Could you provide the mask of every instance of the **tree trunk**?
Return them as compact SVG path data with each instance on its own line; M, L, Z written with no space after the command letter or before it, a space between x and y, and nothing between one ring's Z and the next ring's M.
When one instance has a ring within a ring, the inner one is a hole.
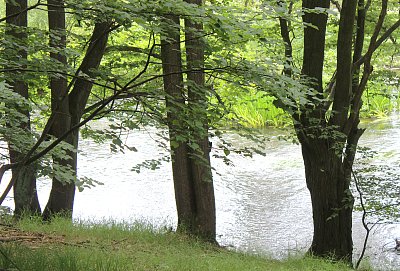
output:
M342 154L346 146L347 135L342 133L347 120L347 113L350 105L351 85L351 55L352 50L351 43L352 29L354 20L356 1L343 0L338 41L338 52L337 83L334 96L332 116L329 123L327 123L324 109L322 105L304 108L299 118L295 117L297 122L296 131L302 147L302 151L305 168L306 182L311 195L313 211L314 234L312 244L309 251L315 256L330 257L339 260L343 260L351 264L353 247L352 238L352 216L353 198L349 189L350 183L349 169L350 163ZM316 26L318 28L306 27L304 31L304 52L302 73L312 80L311 86L323 97L323 87L322 82L327 14L307 12L303 16L303 22ZM322 8L329 8L329 0L303 0L303 8L309 9ZM321 136L330 131L337 131L328 139Z
M309 26L304 28L304 51L302 69L303 74L314 80L313 86L318 92L322 93L322 80L325 45L325 37L327 21L327 15L323 13L305 12L303 16L303 21L316 27L316 28ZM312 10L316 8L329 8L330 2L329 0L303 0L303 8Z
M283 41L285 45L285 65L283 71L283 72L286 76L290 77L292 76L293 56L293 50L291 41L290 36L290 31L289 27L290 23L289 21L282 17L279 17L280 31L281 36ZM277 0L277 4L281 7L283 7L284 2L282 1L284 0ZM292 10L288 10L289 13Z
M29 165L13 169L12 174L18 176L13 186L15 207L14 214L18 216L26 212L32 214L41 212L36 189L36 168L34 163ZM22 12L17 16L8 18L6 22L11 27L6 30L6 34L14 37L22 41L27 39L27 32L13 29L12 26L16 26L27 27L27 12ZM27 0L17 0L14 2L6 2L6 16L18 13L27 8ZM26 99L29 97L27 84L23 81L16 78L8 83L13 89L17 93ZM10 162L13 163L18 162L19 159L22 158L22 154L9 143ZM30 111L21 108L21 111L28 119L27 123L21 125L21 128L28 131L31 129L29 120L30 118ZM24 50L20 50L14 58L27 60L27 52Z
M71 116L69 110L68 87L68 83L66 78L57 76L50 78L51 98L52 111L55 115L55 120L51 128L50 134L57 138L60 137L69 130L71 123ZM50 46L56 51L50 53L50 57L64 66L67 66L67 59L64 53L66 46L65 12L64 9L64 0L48 0L48 15L50 35ZM54 177L52 181L52 187L49 200L43 212L43 218L48 219L54 214L63 215L67 217L72 217L73 202L74 196L74 183L64 181L64 180ZM53 163L65 167L73 168L73 152L68 152L69 159L63 159L53 158ZM72 137L68 136L64 142L72 145ZM73 173L76 178L76 170Z
M204 74L202 70L204 63L204 44L200 37L203 25L194 23L187 19L185 20L186 32L186 55L189 72L187 73L188 83L188 103L186 104L183 83L181 50L180 45L180 21L178 16L170 15L163 18L167 35L162 37L161 56L163 67L164 88L166 96L167 119L170 139L175 196L178 218L178 231L182 231L193 235L207 241L215 242L215 204L211 168L210 164L207 119L207 103L206 92L204 88ZM189 124L197 121L201 123L200 127ZM201 1L196 0L187 2L200 5Z
M108 39L108 35L112 25L108 22L100 22L95 24L95 26L88 48L80 66L80 71L90 76L93 76L93 70L97 70L104 54ZM73 206L75 193L75 184L71 183L65 184L65 182L54 180L48 203L46 207L44 217L45 219L54 214L63 214L72 217ZM81 119L93 86L93 83L87 80L77 78L75 81L72 90L67 97L62 99L68 101L66 111L71 119L70 120L66 129L67 131L79 123ZM79 130L77 129L68 136L66 141L73 146L76 151L78 148ZM77 170L77 152L73 152L68 163L69 164L76 176Z
M188 148L185 136L181 139L180 134L187 133L187 129L183 123L185 102L183 90L183 81L181 57L180 38L179 29L174 29L179 23L179 17L172 15L165 17L164 22L170 25L168 31L168 36L162 37L161 46L161 57L163 65L163 79L166 96L167 120L168 124L171 150L173 179L174 182L175 196L178 218L178 226L177 231L190 232L194 231L196 209L195 194L191 173L191 164L188 155Z
M309 140L309 143L302 143L302 151L305 168L306 182L311 195L313 214L313 220L314 230L313 239L310 251L313 255L325 257L331 257L351 263L353 245L352 240L352 213L353 199L349 191L349 183L346 179L341 157L330 147L327 141L320 139Z
M204 67L204 49L203 28L202 24L193 22L189 19L185 19L185 35L186 55L188 72L187 74L189 93L188 93L191 118L198 120L202 123L202 127L193 127L192 131L195 141L199 147L196 149L191 149L190 161L194 188L194 192L196 207L196 221L195 228L196 234L206 240L214 242L216 237L216 225L215 200L213 182L210 160L210 151L208 133L208 126L207 109L208 105L207 96L207 91L205 87L205 76L202 70ZM202 0L186 0L186 2L202 6Z
M337 63L336 86L332 108L332 116L330 120L333 126L337 126L339 131L343 132L347 121L352 93L352 51L353 53L352 47L353 41L352 41L357 1L353 0L343 0L342 5L342 9L340 15L339 30L337 44Z

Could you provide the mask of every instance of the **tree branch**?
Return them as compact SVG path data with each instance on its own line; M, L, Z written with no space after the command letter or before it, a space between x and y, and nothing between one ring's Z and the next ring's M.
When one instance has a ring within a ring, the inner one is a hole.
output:
M331 0L331 2L334 6L335 5L339 12L341 12L342 9L340 4L339 1L333 0Z
M371 48L370 49L372 53L376 51L383 42L395 31L400 27L400 19L394 23L390 28L386 30L384 34L375 42L373 47ZM360 66L365 63L367 55L370 52L368 51L365 55L360 58L357 62L353 64L353 70L356 66Z
M28 12L28 11L36 8L40 6L44 6L46 4L42 4L41 1L42 0L38 0L38 2L32 6L28 7L25 9L18 12L2 18L0 19L0 23L6 21L8 19L16 17L23 13Z
M285 45L285 64L283 72L286 76L291 77L292 75L292 67L291 67L293 64L292 45L289 32L289 27L288 20L282 17L279 17L280 30L281 36ZM277 4L282 7L283 5L283 1L281 0L277 0Z
M139 47L124 45L118 45L114 46L108 46L106 49L105 53L114 52L112 51L117 51L134 52L148 55L149 53L147 50ZM151 55L153 57L159 59L161 59L161 56L158 54L153 52Z
M354 90L353 96L353 107L344 128L344 133L347 134L351 131L353 125L356 120L360 110L362 103L361 101L362 95L366 87L369 77L372 72L371 60L372 56L375 51L390 34L397 29L400 25L400 19L393 25L378 39L379 34L383 26L384 21L387 13L388 0L382 0L381 11L372 36L369 45L368 49L364 56L355 63L353 64L352 71L356 70L359 65L364 64L364 68L362 77L361 81L356 90Z
M363 194L359 186L359 184L358 179L353 170L351 170L355 183L356 189L359 195L360 203L361 206L363 211L362 219L362 223L364 228L366 231L366 236L365 236L362 250L361 254L355 265L355 269L359 269L358 268L363 258L365 253L368 240L370 232L371 229L369 228L367 223L366 222L366 218L367 212L364 203Z

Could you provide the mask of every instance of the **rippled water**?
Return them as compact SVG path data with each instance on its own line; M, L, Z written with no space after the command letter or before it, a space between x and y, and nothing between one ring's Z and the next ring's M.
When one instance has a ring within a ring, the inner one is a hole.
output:
M279 258L305 252L310 244L312 237L312 221L310 197L305 184L302 159L299 146L272 138L265 146L266 157L257 155L252 158L246 158L233 154L229 155L235 166L227 166L220 159L212 158L212 166L216 169L214 173L216 196L218 241L223 245L231 246L239 250L257 253ZM132 131L127 138L127 144L137 147L138 152L110 154L109 144L98 145L89 140L80 142L79 167L79 175L91 177L105 184L76 194L74 218L98 220L107 219L122 220L130 222L140 220L149 222L158 227L175 225L177 221L172 180L171 166L167 163L162 164L157 171L143 170L140 174L130 171L132 167L146 159L160 157L166 152L157 146L153 138L156 130ZM375 159L381 159L400 168L400 118L396 117L364 124L368 129L360 142L360 146L367 146L380 153ZM370 240L367 253L370 258L371 265L381 270L400 270L400 256L393 251L394 239L400 236L400 225L386 225L377 227ZM360 214L356 213L354 217L354 226L355 258L358 257L365 233L360 223ZM41 180L39 184L40 203L44 206L49 194L49 181ZM251 144L232 134L226 136L238 144ZM6 204L12 206L12 199L8 198Z

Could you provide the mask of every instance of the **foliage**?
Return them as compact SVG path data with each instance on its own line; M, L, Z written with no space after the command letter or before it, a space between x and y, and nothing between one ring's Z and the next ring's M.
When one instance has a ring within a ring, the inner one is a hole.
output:
M246 127L258 128L262 128L266 126L281 127L288 125L290 122L289 116L281 108L277 108L274 104L274 98L269 96L262 96L262 93L257 93L255 94L251 94L245 98L241 98L236 105L232 105L233 109L233 114L230 115L233 120L238 119L240 124Z
M34 139L32 134L22 128L21 126L26 125L28 121L27 117L21 112L29 110L30 106L27 100L18 94L11 90L8 84L3 81L0 81L0 139L9 142L15 149L27 151L27 144L32 143ZM3 159L5 158L2 153Z
M398 192L400 188L400 183L398 182L400 175L395 165L389 164L384 160L390 159L390 152L388 157L380 157L376 152L372 152L369 148L360 148L360 158L356 166L355 173L358 183L360 189L365 202L364 206L366 210L369 223L372 224L375 222L380 223L391 223L400 221L400 203L398 195ZM363 211L359 203L356 206L356 210Z
M361 113L363 117L373 117L382 118L387 117L392 114L398 112L400 108L400 103L399 96L400 90L399 85L400 87L399 75L395 72L388 70L384 70L380 71L377 71L364 94L364 101Z
M30 20L28 28L12 27L16 31L27 33L27 41L22 41L9 36L2 31L0 65L4 68L0 75L0 139L8 142L16 149L26 154L40 139L45 138L33 155L47 150L57 139L41 134L51 114L51 97L48 79L63 77L71 84L78 78L95 83L83 120L107 118L108 128L97 129L88 124L81 130L82 136L93 138L96 142L109 141L111 152L137 151L135 147L126 145L123 138L131 130L146 125L153 125L162 129L166 128L165 94L162 90L162 69L160 61L160 42L166 31L179 31L183 39L185 33L178 26L164 20L165 16L173 13L203 24L206 49L205 70L207 82L208 109L200 106L185 107L175 121L185 127L170 145L175 146L186 141L194 151L199 148L192 133L186 130L204 132L203 123L208 122L212 135L221 139L215 156L230 164L229 153L236 152L248 157L256 153L262 154L264 138L261 139L248 128L271 126L286 126L291 124L290 116L299 116L303 108L312 109L328 101L327 93L319 95L310 87L311 83L301 76L302 34L305 25L300 21L304 12L299 1L294 1L293 7L278 4L279 1L209 1L201 8L180 0L145 1L137 0L116 1L106 0L86 1L66 0L68 14L67 49L55 51L67 57L68 65L63 65L50 58L49 53L55 50L49 46L49 36L57 38L57 31L48 33L45 4L38 1L37 7L29 11ZM398 73L393 72L399 64L399 51L395 32L375 55L375 71L373 81L365 95L362 116L367 117L384 117L399 109ZM86 176L78 180L70 167L61 166L53 161L67 159L70 153L77 152L70 145L61 143L44 155L38 162L38 176L56 177L65 183L73 182L81 189L99 184ZM81 72L80 68L94 24L105 21L113 23L109 44L100 68L89 75ZM328 85L336 66L336 38L339 22L336 9L311 11L315 13L328 13L329 17L324 77L324 85ZM290 23L289 28L293 46L292 77L282 76L282 70L289 67L284 55L285 45L279 36L279 22L277 18L284 18ZM227 125L260 144L254 148L235 149L225 136ZM378 180L383 177L392 180L395 175L375 176L369 170L389 172L385 166L374 166L365 171L365 187L372 185L387 188L389 184ZM334 127L320 128L318 123L311 119L308 133L312 134L316 129L322 139L337 139L344 141ZM5 81L11 82L21 80L28 84L30 96L28 100L16 95ZM132 168L139 173L142 167L157 169L162 161L170 161L164 157L145 161ZM54 261L76 268L77 256L73 250ZM369 199L371 208L378 209L383 198L392 197L393 193L387 191ZM389 27L399 18L395 4L391 4L384 29ZM22 110L31 111L32 131L21 128L28 121ZM374 23L378 14L372 5L367 20ZM188 103L188 88L200 91L185 82L183 98ZM17 59L21 49L28 54L27 60ZM0 26L3 31L8 26L3 21ZM7 160L7 155L2 152L0 157ZM14 248L10 247L9 253L14 256ZM367 34L373 31L369 23ZM161 139L161 146L169 148ZM197 116L207 115L207 120ZM366 35L367 43L371 37ZM182 52L186 49L182 43ZM395 205L395 201L387 204Z

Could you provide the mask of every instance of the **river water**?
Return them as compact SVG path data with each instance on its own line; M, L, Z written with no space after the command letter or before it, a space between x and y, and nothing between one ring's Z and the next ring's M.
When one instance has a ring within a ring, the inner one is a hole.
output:
M265 156L255 155L251 158L238 155L233 153L228 156L234 165L227 165L220 159L212 157L212 165L215 169L214 173L217 216L217 231L219 243L237 250L265 255L280 259L289 256L298 256L305 252L311 243L312 235L312 219L310 198L305 183L300 146L276 139L280 131L270 130L264 132L272 139L265 144ZM170 163L164 162L157 170L143 169L139 175L130 169L147 159L161 157L167 153L154 141L156 130L152 128L131 131L126 138L126 143L137 148L139 152L111 153L109 144L97 144L90 140L80 141L79 166L79 175L92 178L105 184L77 193L73 218L94 221L110 220L131 222L140 221L159 227L174 227L177 221ZM365 123L367 130L360 142L360 146L367 146L378 152L376 159L395 166L400 173L400 117L396 116L388 119ZM380 270L400 270L400 256L393 251L395 237L400 237L400 224L376 226L368 243L367 256L371 265ZM355 246L354 258L357 259L361 249L365 233L360 221L361 213L354 213L353 235ZM44 206L48 197L50 186L49 180L40 180L38 186L40 202ZM236 145L252 144L233 133L225 136ZM218 153L218 142L214 142L212 154ZM13 206L12 198L8 198L4 205ZM0 188L4 187L4 181Z

